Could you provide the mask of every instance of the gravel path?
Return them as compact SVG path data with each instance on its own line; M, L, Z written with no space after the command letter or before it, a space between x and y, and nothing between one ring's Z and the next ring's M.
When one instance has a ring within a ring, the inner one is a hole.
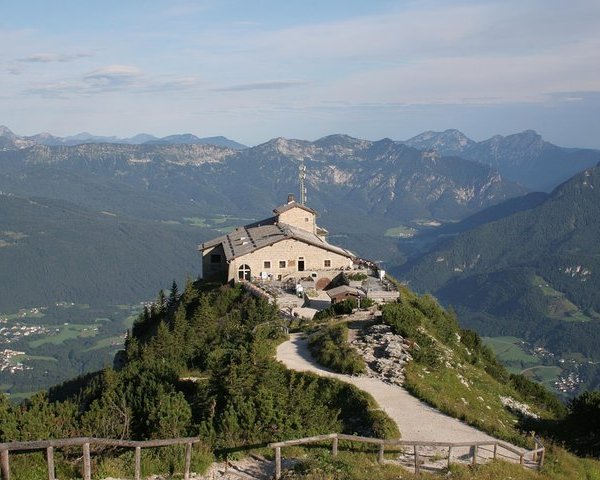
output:
M420 441L457 442L482 441L497 441L494 438L454 418L448 416L431 407L412 396L402 387L385 383L378 379L361 376L352 376L335 373L317 364L309 352L306 341L301 334L291 334L290 340L279 345L276 356L278 361L282 362L288 368L298 371L310 371L322 376L332 377L354 385L372 395L383 410L397 423L403 439Z

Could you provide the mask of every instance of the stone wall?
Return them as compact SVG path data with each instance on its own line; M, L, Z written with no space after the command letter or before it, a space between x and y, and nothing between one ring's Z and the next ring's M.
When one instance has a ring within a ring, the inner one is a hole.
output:
M229 270L229 280L237 279L240 266L245 265L250 267L252 279L260 277L261 271L271 275L274 280L286 275L298 272L298 262L304 260L304 270L309 277L311 271L331 270L333 277L337 271L351 267L353 263L351 258L293 239L286 239L235 259L231 262ZM330 261L330 267L325 267L325 260ZM270 262L270 268L266 267L264 262ZM284 266L280 266L280 262L284 262Z

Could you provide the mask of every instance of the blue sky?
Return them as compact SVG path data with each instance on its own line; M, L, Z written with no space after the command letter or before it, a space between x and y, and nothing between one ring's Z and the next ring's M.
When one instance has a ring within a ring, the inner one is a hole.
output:
M35 1L3 2L0 28L0 123L23 135L47 131L61 136L86 131L101 135L129 136L141 132L163 135L191 132L199 136L224 135L251 146L277 136L311 139L334 133L347 133L356 137L406 139L425 130L459 129L476 140L532 128L559 145L600 147L600 2L596 0L398 1L311 0L267 1L169 0Z

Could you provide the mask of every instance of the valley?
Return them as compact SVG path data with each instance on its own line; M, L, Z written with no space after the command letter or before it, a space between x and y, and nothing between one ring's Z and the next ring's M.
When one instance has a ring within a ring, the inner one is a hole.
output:
M21 309L17 312L0 314L0 390L10 395L13 400L20 400L71 378L112 365L115 354L123 348L127 330L131 329L134 321L143 308L143 304L94 306L67 302L61 302L50 306Z

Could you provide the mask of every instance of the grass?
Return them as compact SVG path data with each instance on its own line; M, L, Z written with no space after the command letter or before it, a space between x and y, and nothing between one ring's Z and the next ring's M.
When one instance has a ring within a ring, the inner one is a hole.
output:
M70 324L53 327L59 329L57 334L48 336L35 340L30 341L29 344L30 348L35 348L47 343L55 345L59 345L70 339L92 337L97 335L98 331L93 329L93 327L89 325L75 324Z
M286 472L285 478L292 479L319 480L398 480L416 480L426 478L437 479L449 477L455 480L560 480L575 479L600 480L600 463L596 460L579 458L558 447L550 445L547 449L546 463L541 471L526 469L519 465L500 461L475 466L452 464L449 472L445 476L443 471L437 474L423 473L416 475L411 471L389 461L390 457L386 455L386 463L380 466L376 461L376 452L370 453L340 450L337 457L332 457L327 449L299 450L292 452L302 459L290 472ZM292 453L286 449L283 453L284 458L290 458Z
M554 388L554 383L561 374L563 369L557 366L551 366L541 365L539 366L533 367L523 370L521 373L526 376L532 380L536 381L543 384L549 388Z
M192 226L199 227L206 227L210 226L206 223L207 218L197 217L184 217L184 221L188 224Z
M405 225L400 225L400 226L389 228L386 231L384 235L385 237L400 238L408 238L414 236L417 232L417 230L411 227L403 226Z
M592 320L589 316L585 315L577 306L567 299L563 293L556 290L542 277L535 275L532 281L533 285L539 287L544 295L551 299L547 312L548 317L557 320L572 322L587 322Z
M504 440L525 446L526 441L516 426L519 420L517 416L506 409L501 403L500 396L508 396L515 397L515 392L509 387L496 381L480 369L467 364L459 368L448 368L442 367L436 370L429 370L414 362L409 362L406 367L405 372L406 376L405 385L411 393L443 412L453 417L460 419L477 428Z
M58 361L53 357L47 356L40 356L30 355L24 354L26 355L20 355L13 357L16 359L27 361L27 360L32 361L50 361L54 362Z
M482 339L493 351L502 363L516 362L520 362L524 364L528 364L533 366L540 364L540 359L525 351L523 345L523 341L521 338L513 337L484 337Z
M103 338L97 341L93 346L83 350L87 352L105 348L116 347L122 347L124 343L124 339L120 336L109 337Z

